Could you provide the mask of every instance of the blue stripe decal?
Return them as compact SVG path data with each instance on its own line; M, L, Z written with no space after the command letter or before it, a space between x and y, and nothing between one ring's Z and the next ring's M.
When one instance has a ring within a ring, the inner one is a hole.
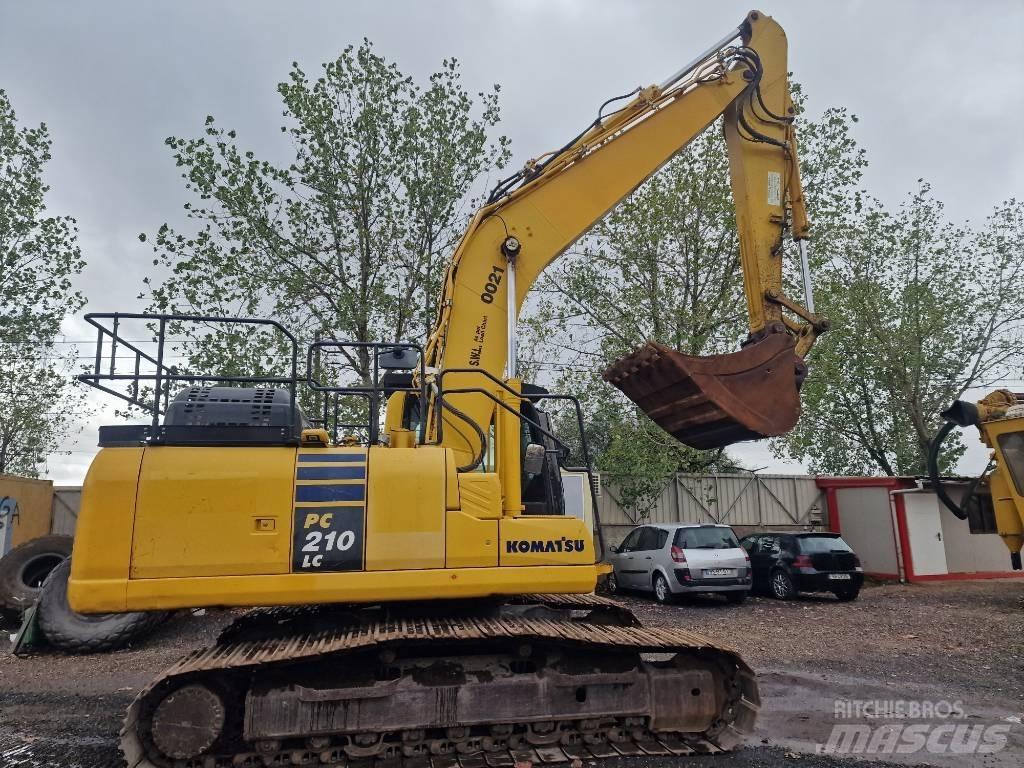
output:
M358 479L365 479L365 466L329 466L325 467L297 467L297 480L303 480Z
M365 496L365 485L310 485L308 486L296 486L295 502L353 501L363 501Z
M300 463L311 462L351 462L366 463L366 453L298 453L298 460Z

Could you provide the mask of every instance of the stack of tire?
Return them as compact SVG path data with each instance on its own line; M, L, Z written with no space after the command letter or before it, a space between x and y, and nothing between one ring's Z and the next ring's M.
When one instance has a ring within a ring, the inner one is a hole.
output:
M8 621L20 621L21 614L38 599L41 587L52 571L72 554L73 537L62 535L48 535L31 540L12 549L0 559L0 610Z
M0 611L8 621L19 622L22 613L36 603L38 626L50 645L67 652L84 653L112 650L123 647L148 633L168 616L167 612L134 612L114 614L79 614L70 608L67 596L73 541L72 537L63 535L48 535L28 541L13 549L0 559Z

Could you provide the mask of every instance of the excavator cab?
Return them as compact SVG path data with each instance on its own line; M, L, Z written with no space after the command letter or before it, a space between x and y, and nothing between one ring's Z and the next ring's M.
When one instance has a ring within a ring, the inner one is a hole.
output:
M737 442L781 435L792 429L800 415L799 387L806 373L806 366L795 353L795 342L789 334L781 332L769 334L734 353L699 357L686 355L653 341L617 361L603 373L604 379L618 388L664 430L686 445L699 449L717 449Z

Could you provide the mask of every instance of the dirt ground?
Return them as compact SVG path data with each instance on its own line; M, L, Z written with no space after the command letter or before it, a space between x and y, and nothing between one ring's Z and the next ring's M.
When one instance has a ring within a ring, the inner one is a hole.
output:
M885 760L908 764L1010 768L1024 762L1024 580L869 586L855 603L839 603L830 596L804 596L787 603L756 597L737 607L715 598L697 598L688 603L661 607L642 595L621 598L647 625L682 626L739 649L758 674L763 698L757 733L743 749L729 755L685 759L685 766L716 768L849 768L890 765L819 754L817 745L826 743L844 701L887 701L956 702L963 711L962 723L1008 728L1005 747L989 755L934 754L924 751L885 756ZM200 616L182 615L170 621L153 637L131 650L86 657L47 655L15 659L0 639L0 766L75 766L97 768L118 767L117 736L122 715L134 695L156 674L188 650L214 642L219 629L235 617L230 611L209 611ZM682 759L625 758L602 763L602 768L666 768L683 764Z

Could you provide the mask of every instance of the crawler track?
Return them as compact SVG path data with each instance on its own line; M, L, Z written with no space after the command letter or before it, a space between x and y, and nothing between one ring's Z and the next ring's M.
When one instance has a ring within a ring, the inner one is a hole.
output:
M678 755L729 750L752 730L759 702L754 675L735 652L684 630L643 628L631 613L612 601L590 596L526 596L504 606L459 606L431 615L416 615L415 610L339 608L255 611L226 629L217 645L190 653L147 687L131 705L122 734L122 750L130 768L225 768L235 766L351 765L355 768L374 768L377 762L404 768L509 768L515 761L550 762L637 754ZM658 654L659 660L642 659L640 654Z

